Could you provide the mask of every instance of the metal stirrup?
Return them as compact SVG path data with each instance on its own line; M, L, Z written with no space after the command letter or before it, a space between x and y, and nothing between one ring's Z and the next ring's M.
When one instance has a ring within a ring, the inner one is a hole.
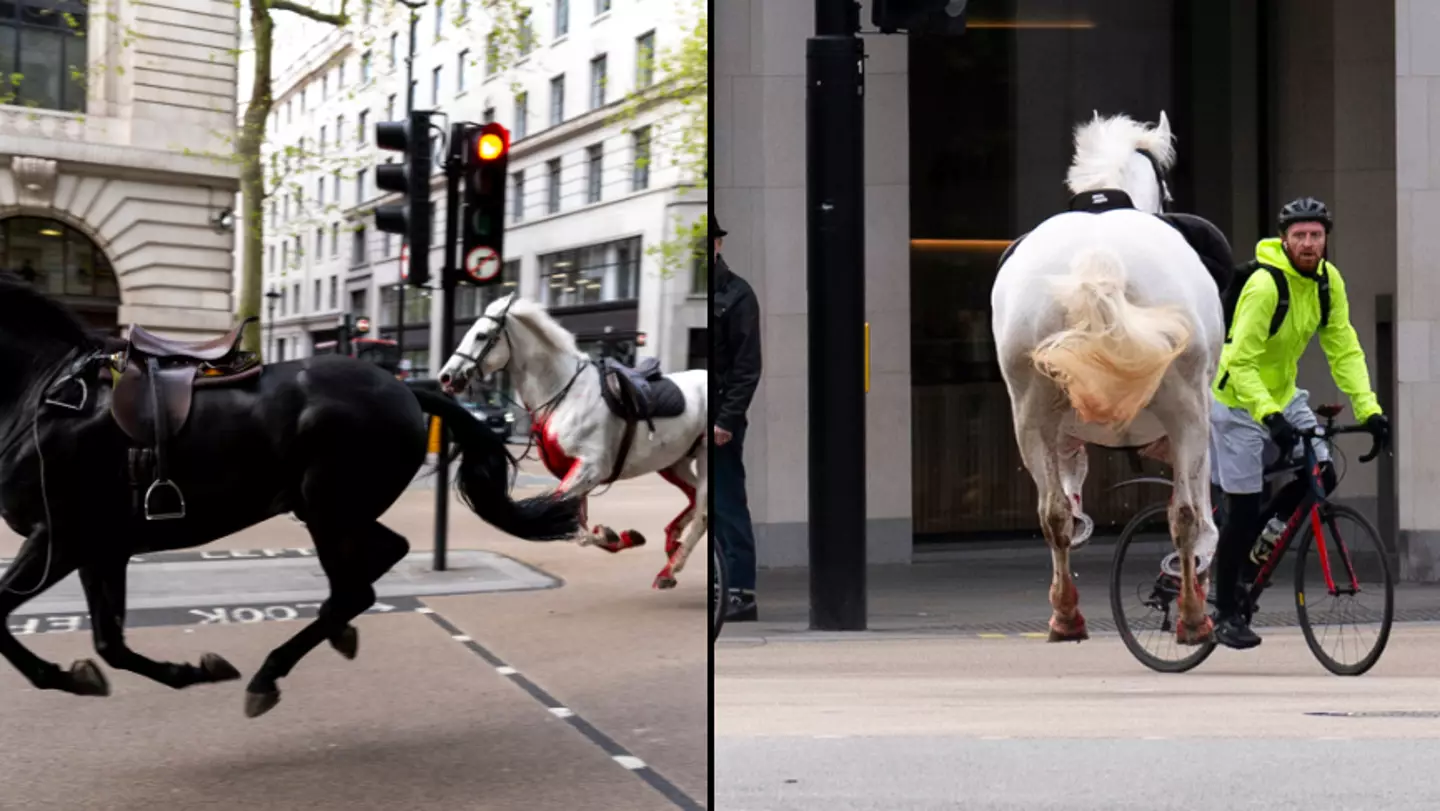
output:
M183 494L176 484L168 479L156 479L147 489L144 501L144 515L147 521L154 520L160 520L183 519L186 515L186 506ZM170 489L174 494L180 505L179 512L173 513L152 513L151 506L151 500L156 489L162 487Z

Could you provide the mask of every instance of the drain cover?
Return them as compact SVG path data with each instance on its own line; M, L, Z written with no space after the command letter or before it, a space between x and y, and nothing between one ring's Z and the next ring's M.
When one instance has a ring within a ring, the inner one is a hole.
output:
M1371 718L1440 718L1440 711L1432 710L1380 710L1378 711L1334 712L1307 712L1305 715L1329 717Z

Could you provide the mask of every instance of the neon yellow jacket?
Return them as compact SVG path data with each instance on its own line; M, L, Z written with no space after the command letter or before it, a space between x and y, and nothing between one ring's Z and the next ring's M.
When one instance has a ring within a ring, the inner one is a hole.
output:
M1272 276L1261 268L1249 276L1237 302L1229 343L1224 345L1213 390L1216 399L1227 406L1243 408L1258 422L1270 414L1282 412L1295 395L1299 360L1317 330L1336 385L1349 397L1356 418L1360 423L1381 411L1370 384L1366 359L1350 320L1345 284L1337 268L1326 260L1331 300L1328 326L1320 328L1319 283L1300 274L1290 263L1279 238L1267 238L1256 244L1256 260L1284 271L1289 288L1290 302L1288 314L1274 337L1269 336L1271 318L1280 297Z

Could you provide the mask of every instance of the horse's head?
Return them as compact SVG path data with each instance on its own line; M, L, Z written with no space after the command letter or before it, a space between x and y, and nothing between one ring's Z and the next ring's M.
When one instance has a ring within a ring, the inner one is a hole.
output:
M73 350L98 348L99 344L76 315L67 307L44 293L15 273L0 269L0 409L12 402L16 396L30 387L37 375L49 375L56 364Z
M463 390L475 376L486 377L510 364L513 338L512 309L519 297L517 292L493 301L467 331L455 351L442 368L438 378L445 390L453 394Z
M1103 119L1097 112L1092 120L1078 126L1075 131L1075 155L1066 180L1072 194L1107 189L1117 189L1125 192L1138 210L1154 213L1166 211L1173 200L1168 189L1167 176L1175 161L1174 139L1166 114L1162 109L1158 124L1151 126L1134 120L1123 114Z

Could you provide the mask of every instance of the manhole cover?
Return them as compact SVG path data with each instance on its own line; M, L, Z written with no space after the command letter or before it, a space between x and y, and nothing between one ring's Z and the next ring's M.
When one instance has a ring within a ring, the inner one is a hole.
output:
M1440 711L1434 710L1382 710L1378 711L1332 712L1309 712L1304 714L1312 716L1362 718L1435 718L1440 717Z

